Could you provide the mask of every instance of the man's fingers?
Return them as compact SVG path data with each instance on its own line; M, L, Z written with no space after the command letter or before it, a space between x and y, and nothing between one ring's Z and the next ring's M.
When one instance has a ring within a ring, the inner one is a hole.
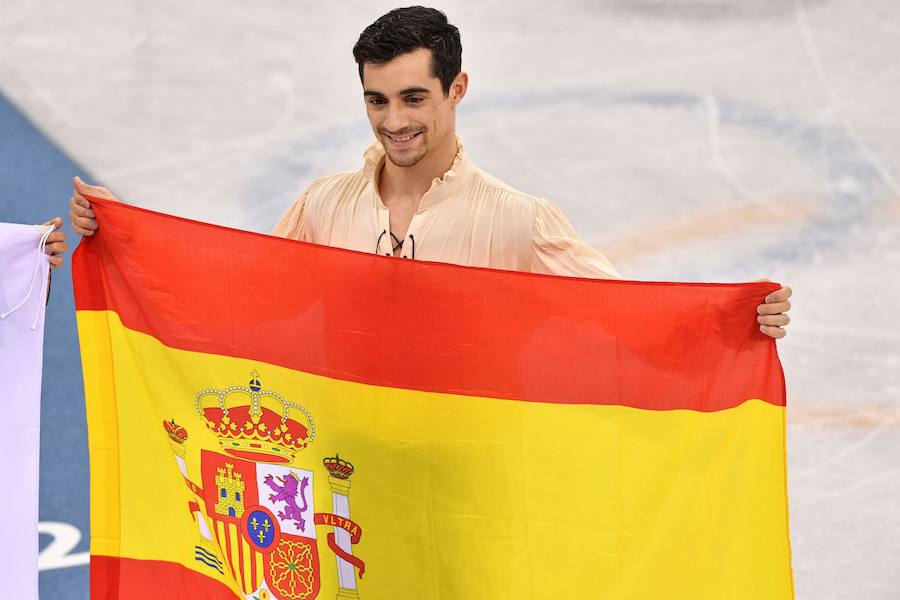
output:
M786 314L778 314L774 315L760 315L757 319L758 323L765 325L782 327L788 325L790 322L790 317Z
M783 302L767 303L758 306L758 314L763 315L771 315L783 313L789 311L791 306L791 302L787 300Z
M95 230L91 230L82 228L78 226L73 223L72 230L77 234L86 237L92 236L95 232Z
M90 202L85 196L89 196L117 201L119 199L107 189L99 186L94 186L86 183L77 176L73 178L73 194L70 199L70 214L73 231L82 236L91 236L98 228L95 213Z
M52 255L57 254L62 254L68 250L68 246L66 242L66 232L60 229L56 229L48 235L44 245L45 252ZM62 227L62 218L57 217L45 223L44 225L54 225L58 227Z
M760 328L761 332L773 338L778 339L782 338L786 335L786 331L780 327L775 326L761 325Z
M90 236L94 234L97 229L96 222L92 222L88 221L86 225L79 222L72 218L72 228L74 232L80 235L85 236Z
M48 260L52 269L62 265L64 260L62 256L68 249L68 245L65 241L66 237L66 232L60 229L56 229L47 236L44 246L44 250L48 255ZM42 225L47 226L51 225L58 228L62 227L63 221L61 217L55 217Z
M70 218L72 225L73 231L78 234L83 236L87 235L88 236L93 234L98 228L97 220L77 216L74 211L70 213Z
M786 313L790 310L791 306L789 299L792 295L792 289L788 286L784 286L766 296L763 304L759 305L757 310L758 314L757 320L761 332L775 339L780 339L786 336L787 331L783 328L790 323L790 317Z
M789 299L792 295L792 289L788 286L783 286L779 289L765 297L765 303L778 303L783 302Z
M92 232L96 231L98 228L98 223L94 220L77 218L73 218L72 221L73 228L75 228Z
M75 193L70 200L70 218L74 232L83 236L91 236L98 228L95 212L90 207L90 203Z
M73 224L77 224L80 228L85 229L94 230L98 229L98 224L96 220L91 218L82 217L78 217L73 220Z
M74 209L79 208L90 209L91 205L89 201L84 198L79 194L76 191L70 199L70 206Z
M91 209L89 204L86 206L77 201L74 197L71 204L71 213L76 215L80 217L94 219L97 217L92 209Z
M49 245L45 247L46 252L52 256L64 254L68 249L68 244L65 242L56 242L56 243Z
M63 239L45 245L45 249L48 254L60 254L64 253L68 250L68 246L67 242Z

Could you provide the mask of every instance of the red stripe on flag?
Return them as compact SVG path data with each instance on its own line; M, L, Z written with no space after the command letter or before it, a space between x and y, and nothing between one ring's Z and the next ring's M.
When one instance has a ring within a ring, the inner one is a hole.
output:
M128 328L149 334L172 348L252 359L318 375L381 386L539 402L620 405L656 410L679 409L714 411L734 407L753 397L778 405L785 405L783 376L773 340L758 331L755 308L778 284L677 284L554 277L391 258L297 242L201 223L92 198L101 229L79 245L73 261L77 310L114 310Z
M248 586L247 587L246 575L244 571L244 563L243 559L244 547L244 542L238 527L236 529L237 533L238 560L238 568L240 581L242 589L246 590Z
M91 556L90 569L90 596L92 600L158 600L162 598L169 600L221 600L241 598L222 583L176 563L103 556Z

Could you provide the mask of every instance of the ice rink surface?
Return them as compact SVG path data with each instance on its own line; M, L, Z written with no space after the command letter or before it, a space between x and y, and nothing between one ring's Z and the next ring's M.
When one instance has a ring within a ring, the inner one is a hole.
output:
M796 289L789 337L778 344L789 386L789 482L797 598L803 600L900 599L900 214L900 4L893 0L589 0L557 2L480 0L437 4L462 31L464 68L470 75L470 90L459 111L458 130L469 155L481 168L519 189L557 202L586 240L604 251L628 279L734 281L769 277ZM351 48L362 28L395 5L383 2L128 2L105 0L0 0L0 92L92 178L135 205L264 233L314 177L357 167L371 139ZM42 598L87 599L84 566L55 568L42 573ZM22 212L21 199L0 198L0 220ZM56 213L64 214L69 191L60 188Z

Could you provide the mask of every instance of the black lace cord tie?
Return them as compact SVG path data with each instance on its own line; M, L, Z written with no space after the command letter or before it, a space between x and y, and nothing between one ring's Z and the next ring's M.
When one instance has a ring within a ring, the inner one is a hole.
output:
M390 231L390 235L392 243L392 251L402 250L403 246L405 240L400 240ZM383 237L389 233L385 229L379 236L376 242L376 247L375 252L377 255L380 251L380 242ZM413 234L408 237L411 241L411 255L409 258L415 259L415 240ZM386 256L390 256L390 253L385 253Z
M383 237L387 234L387 230L384 230L379 236L376 242L376 247L375 252L377 255L380 251L380 242ZM386 256L390 256L390 253L385 253Z

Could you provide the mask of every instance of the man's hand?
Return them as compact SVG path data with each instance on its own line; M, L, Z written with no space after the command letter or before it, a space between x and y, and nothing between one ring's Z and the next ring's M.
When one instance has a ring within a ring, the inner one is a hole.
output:
M48 235L45 246L45 251L49 256L49 262L52 268L56 268L63 264L63 259L62 255L68 250L68 246L65 241L66 237L66 233L61 228L63 224L63 220L59 217L55 217L42 225L47 226L54 225L57 229Z
M785 328L790 321L790 316L786 313L790 310L791 304L789 300L792 294L791 288L787 286L783 286L778 290L773 292L766 297L764 303L758 306L758 315L757 320L760 325L761 332L776 339L783 338L787 333Z
M78 176L73 179L73 194L70 200L70 215L73 230L83 236L91 236L98 228L95 214L90 203L84 196L88 195L96 197L118 201L118 198L105 188L86 184Z

